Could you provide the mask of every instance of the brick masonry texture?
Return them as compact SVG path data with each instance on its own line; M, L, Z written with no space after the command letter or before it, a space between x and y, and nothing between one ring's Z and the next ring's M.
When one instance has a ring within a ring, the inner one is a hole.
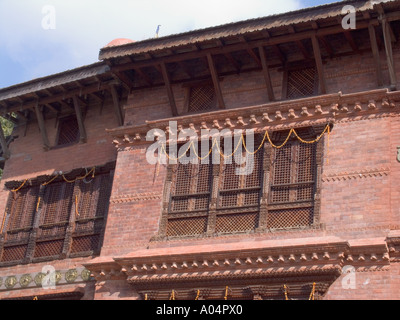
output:
M199 250L211 245L229 245L231 249L242 244L270 240L278 244L284 240L296 245L306 238L322 243L330 237L336 237L344 241L377 238L385 239L393 230L400 230L400 190L397 185L400 178L400 164L397 160L397 148L400 144L400 120L399 116L385 117L346 118L336 122L329 140L324 138L324 158L322 173L320 228L310 229L236 235L166 241L151 241L158 233L161 215L163 191L166 174L166 167L148 164L145 155L148 144L142 144L117 151L105 129L117 127L112 107L108 105L100 114L100 108L90 107L85 120L88 134L88 143L43 152L40 133L37 124L28 125L26 137L22 126L15 132L20 136L11 146L11 159L7 162L0 192L0 212L4 212L8 191L3 188L5 182L11 180L21 180L51 173L56 170L68 171L77 168L94 166L117 160L106 228L100 259L110 259L123 256L137 250L156 249L162 254L164 249L177 248L177 253L183 248L196 245ZM376 89L372 54L364 54L361 58L350 56L331 60L324 66L327 76L328 93L351 93ZM399 299L400 266L394 262L386 271L356 272L356 290L343 290L341 285L344 275L337 279L326 295L325 299ZM132 93L125 104L125 124L134 125L144 124L146 120L154 120L172 117L165 88L155 88ZM267 97L263 77L257 72L223 78L221 85L227 108L234 109L265 103ZM106 299L138 299L139 295L123 280L109 280L102 283L85 287L85 298ZM0 268L0 277L38 271L46 264ZM49 263L60 269L67 269L91 262L91 258L80 258ZM277 97L281 95L282 74L273 68L271 73L274 90ZM178 85L173 87L179 113L184 111L184 89ZM54 120L48 120L46 124L49 136L54 141L56 132ZM394 47L395 61L400 61L400 48L398 44ZM0 293L0 298L18 296L18 292ZM36 290L25 291L24 295L38 294ZM388 82L388 71L384 69L384 82ZM396 70L400 80L400 69Z

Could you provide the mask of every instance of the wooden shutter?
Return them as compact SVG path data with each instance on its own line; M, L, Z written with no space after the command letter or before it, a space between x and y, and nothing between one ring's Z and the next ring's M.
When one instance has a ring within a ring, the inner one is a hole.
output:
M236 163L228 164L222 163L222 173L220 177L220 183L218 205L218 211L216 221L216 232L221 233L244 232L254 230L258 227L260 206L260 199L262 184L262 173L263 147L261 150L254 155L254 166L253 171L243 175L238 175L237 172L240 168ZM255 148L256 150L263 140L258 134L255 138ZM243 156L247 158L247 163L252 158L244 152Z
M271 174L272 180L270 184L269 201L268 220L267 224L269 228L277 229L302 227L312 225L314 212L314 198L316 182L316 144L306 144L302 143L297 140L292 140L281 149L275 149L273 153L273 160L271 168ZM308 132L303 130L303 137Z
M29 239L33 226L33 224L39 192L39 186L21 189L17 192L10 192L9 199L6 210L7 214L7 221L5 230L5 241L3 251L1 258L1 262L21 262L26 256Z
M73 205L72 198L74 188L74 184L62 182L57 182L47 186L44 192L43 205L41 213L40 223L35 248L34 258L51 257L56 257L62 253L66 233L69 221L72 203Z
M211 184L212 178L211 165L207 164L178 164L172 181L171 199L168 217L166 236L182 236L197 235L205 233L207 229L209 204L211 192Z
M84 180L77 181L76 189L74 197L75 215L75 227L72 238L71 255L94 254L99 253L101 244L100 242L105 223L106 215L108 208L109 200L111 192L112 180L110 173L98 175L94 178L88 178Z

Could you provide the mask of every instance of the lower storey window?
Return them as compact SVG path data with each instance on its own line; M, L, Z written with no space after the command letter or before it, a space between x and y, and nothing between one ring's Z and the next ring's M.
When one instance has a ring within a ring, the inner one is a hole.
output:
M15 190L10 192L3 224L0 245L0 263L7 264L14 264L36 262L71 257L94 255L100 254L101 243L104 230L112 183L112 175L114 164L110 164L106 166L83 170L77 170L65 175L54 177L40 177L32 181L10 183L10 188Z

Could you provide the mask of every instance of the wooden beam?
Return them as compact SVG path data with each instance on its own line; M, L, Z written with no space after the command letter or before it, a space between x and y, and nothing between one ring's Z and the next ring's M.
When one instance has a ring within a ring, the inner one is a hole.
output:
M220 109L226 109L225 103L223 97L217 72L214 61L211 55L212 54L207 54L207 59L214 87L216 93L219 106Z
M383 34L384 38L385 48L387 59L387 63L389 72L390 80L390 84L391 90L396 90L397 82L396 74L394 64L393 53L391 37L387 19L383 15L382 24Z
M73 99L74 107L78 124L80 133L80 143L86 143L87 141L87 137L86 130L84 124L82 112L80 104L80 102L77 97L78 96L74 96Z
M370 25L368 29L369 29L369 34L374 61L376 71L377 83L378 87L384 86L383 85L383 78L381 62L378 44L377 41L376 33L374 25Z
M355 53L360 54L360 51L357 45L356 44L354 39L351 33L351 31L347 30L345 30L344 33L345 37L350 45L352 49Z
M3 129L1 125L0 127L0 144L2 148L3 154L3 158L7 160L8 159L9 159L11 154L9 149L8 146L7 142L5 138L4 130Z
M172 113L173 116L178 116L178 113L175 99L171 84L170 76L169 76L167 68L165 63L162 62L160 65L163 78L167 92L168 97L170 106Z
M272 82L269 69L267 62L267 59L264 47L260 47L258 48L262 65L262 71L266 84L267 88L268 98L269 102L274 101L275 101L274 93L272 85Z
M326 85L325 81L323 65L321 53L319 43L317 38L315 34L311 37L313 48L314 56L317 68L319 80L319 93L322 94L326 94L327 90L326 89Z
M39 105L45 105L49 103L59 102L66 99L71 98L75 95L84 94L88 94L99 91L108 90L110 85L119 84L115 79L111 81L105 82L100 85L96 84L90 85L84 88L80 89L74 89L67 92L62 93L47 97L37 99ZM28 109L34 109L37 104L36 100L35 102L26 102L22 107L13 105L7 112L11 112L20 111Z
M48 137L45 123L42 111L38 103L37 103L35 107L36 116L38 121L38 123L42 138L43 142L43 147L47 152L50 148L50 145Z
M118 125L119 126L123 126L124 122L123 116L120 105L120 100L119 95L115 86L113 85L111 86L110 87L110 91L112 96L114 108L114 110L116 117Z

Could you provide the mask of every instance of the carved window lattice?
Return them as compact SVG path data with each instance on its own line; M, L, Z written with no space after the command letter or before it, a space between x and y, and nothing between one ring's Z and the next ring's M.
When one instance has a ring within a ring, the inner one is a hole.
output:
M25 258L28 246L31 231L32 231L36 207L37 199L40 187L33 187L31 188L26 188L22 189L18 192L11 192L6 211L8 214L5 227L6 227L5 240L1 262L9 262L16 261L20 262Z
M171 191L171 198L168 219L166 236L198 235L204 233L207 229L208 213L211 190L212 175L211 174L212 166L209 164L190 164L178 164L176 167L176 172L173 179L173 187Z
M62 256L68 257L99 254L105 223L112 183L112 176L108 167L92 177L81 179L69 184L63 180L53 182L46 186L35 185L23 188L17 192L10 192L10 197L7 206L4 233L4 244L0 246L0 263L17 264L34 259L55 259Z
M287 99L293 99L300 98L312 96L316 94L318 83L318 76L317 71L315 67L306 68L297 70L292 70L288 71L287 90Z
M257 229L259 225L260 199L262 187L263 167L263 148L261 152L257 152L254 156L244 153L242 155L245 160L242 165L236 164L234 160L232 164L222 163L222 172L220 178L220 182L218 196L218 208L216 218L216 227L215 232L220 233L247 232ZM254 144L255 150L262 142L262 136L256 134ZM246 211L239 210L244 207Z
M60 146L67 145L79 142L80 135L79 126L77 120L75 116L71 116L69 117L63 118L59 120L59 126L58 133L57 146Z
M211 110L216 109L217 105L217 101L214 87L210 84L211 85L205 85L193 87L189 88L190 92L189 95L188 108L188 112L199 112Z
M316 154L317 146L314 144L305 144L293 139L281 149L276 149L272 152L273 158L273 162L271 166L271 182L269 187L268 216L267 227L275 229L302 227L313 225L314 201L314 197L316 189ZM299 134L304 137L308 135L309 141L313 135L310 135L307 130L299 130ZM288 132L284 132L281 137L287 136Z
M314 225L319 214L319 208L316 212L317 177L318 167L322 162L322 144L303 144L293 135L284 148L278 149L272 148L268 142L255 155L253 159L244 153L245 163L241 165L235 163L227 164L222 160L220 165L205 165L191 164L170 166L168 183L166 191L169 196L168 210L164 212L160 232L160 237L200 236L206 234L225 234L250 232L267 229L285 229L309 227ZM310 141L321 134L325 126L299 129L295 131L304 139ZM281 131L272 134L272 139L275 145L282 145L290 131ZM263 134L255 136L255 144L256 150L262 142ZM253 166L249 165L248 161L253 161Z

